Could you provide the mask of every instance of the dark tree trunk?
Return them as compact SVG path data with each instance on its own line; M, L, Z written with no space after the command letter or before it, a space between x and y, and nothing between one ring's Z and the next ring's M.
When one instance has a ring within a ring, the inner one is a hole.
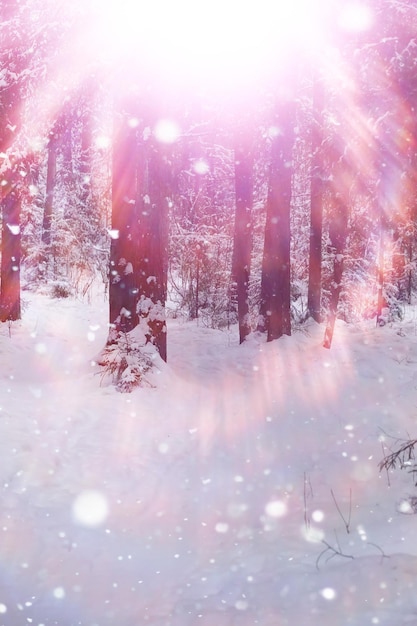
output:
M73 129L75 112L71 108L71 103L68 103L59 120L60 132L60 149L62 156L62 170L63 180L70 194L73 188L74 182L74 170L73 147Z
M113 148L112 193L112 221L111 236L109 292L110 324L117 331L129 332L137 325L138 321L136 306L138 297L135 277L137 270L137 195L138 147L136 126L132 125L131 116L128 111L120 114L114 139Z
M333 257L333 274L331 284L329 302L329 308L323 344L323 347L330 349L332 342L337 314L343 275L344 256L348 225L348 206L344 194L336 193L333 198L332 211L330 218L329 235L332 255Z
M81 130L81 155L79 172L81 179L80 205L85 208L89 202L91 186L91 168L92 150L93 134L91 105L93 98L92 89L88 89L85 96Z
M324 171L322 144L323 140L323 119L324 97L323 84L319 77L314 80L313 103L312 153L311 174L310 229L309 266L308 291L308 314L317 322L321 322L321 300L322 278L322 241L323 217Z
M138 310L139 314L146 326L149 340L156 346L162 359L167 361L167 339L165 311L167 285L168 209L170 186L170 162L167 148L150 138L141 145L141 160L140 202L141 210L138 217L138 263L137 274L139 298Z
M267 341L271 341L280 337L284 334L291 335L290 294L290 211L292 188L292 155L294 140L294 102L288 102L278 107L273 124L276 131L272 139L266 219L261 285L260 321L258 329L267 332Z
M148 133L149 119L143 126L137 118L141 106L134 102L120 115L114 142L113 165L112 214L110 265L110 322L116 332L110 334L109 341L116 339L118 331L129 332L140 323L149 342L156 346L162 359L167 360L167 339L165 313L167 282L168 198L170 186L169 172L172 167L167 150Z
M235 286L237 299L239 334L241 344L249 334L251 330L249 315L249 285L252 244L252 216L253 194L253 140L242 131L235 138L235 187L236 203L232 269L232 282Z
M54 195L56 179L57 144L57 138L55 132L52 131L49 138L48 147L47 175L46 180L46 190L42 230L42 241L46 246L50 246L51 242L51 234L53 213Z
M0 321L13 321L21 318L20 289L20 271L21 249L20 220L21 196L21 178L19 170L21 156L18 151L14 149L14 143L19 131L21 122L20 111L22 96L17 79L8 78L9 83L1 89L0 104L0 154L7 154L10 165L7 171L1 173L2 183L0 207L2 216L1 241L0 290ZM17 10L17 3L8 1L0 3L0 20L12 23L12 19ZM22 58L17 53L13 65L13 72L17 77L23 68Z
M1 202L2 214L2 252L0 276L1 285L0 298L0 322L19 320L21 316L20 291L20 272L21 250L20 219L20 201L19 192L17 187L13 187L5 196Z
M378 257L377 278L377 310L376 321L377 325L382 325L384 324L382 315L384 306L384 290L385 274L384 270L385 260L385 230L382 218L380 221L380 233Z

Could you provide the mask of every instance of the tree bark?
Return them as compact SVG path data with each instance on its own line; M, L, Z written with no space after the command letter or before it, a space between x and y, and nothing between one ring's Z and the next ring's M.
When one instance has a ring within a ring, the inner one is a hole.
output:
M264 248L262 268L260 315L259 330L267 331L267 341L271 341L280 337L284 334L291 335L290 292L290 212L292 188L292 153L294 141L294 102L286 102L277 107L273 126L274 134L272 138L266 218Z
M239 334L240 343L242 343L250 333L251 329L249 315L249 285L252 244L252 218L253 194L253 139L242 130L235 136L235 189L236 201L232 270L232 282L236 290L238 314Z
M21 198L21 177L18 171L21 155L13 147L21 125L20 108L22 100L21 91L17 77L23 68L23 59L14 51L16 55L13 70L13 76L9 75L9 83L1 89L0 106L0 142L1 164L7 163L6 167L1 173L2 184L0 206L2 216L1 241L0 288L0 322L17 320L21 318L20 288L20 271L21 249L20 220ZM17 10L16 3L7 1L0 4L0 20L12 24L14 15Z
M142 141L141 151L142 155L141 160L140 200L141 211L138 216L138 265L137 272L139 299L138 306L139 315L147 327L148 338L157 348L162 359L167 361L167 335L165 310L167 287L168 229L168 210L170 187L170 162L168 154L169 150L152 138Z
M0 293L0 322L19 320L21 316L20 289L20 271L21 249L20 220L20 212L21 204L19 191L16 185L5 196L1 202L2 214L2 253L0 273L1 290Z
M109 307L110 325L117 331L129 332L138 324L138 318L136 307L138 298L135 280L137 269L136 257L137 253L137 179L138 161L137 130L131 121L132 117L129 110L123 110L119 115L113 145L112 194L112 225L111 232L109 296Z
M329 234L330 242L333 258L333 274L330 291L329 306L323 346L327 349L331 348L337 314L340 295L342 286L345 247L348 225L348 206L345 198L338 192L333 197L332 215L330 219Z
M54 195L56 179L57 144L57 139L54 129L50 134L47 150L48 154L47 169L45 202L44 209L42 229L42 242L48 247L51 243L51 234L53 213Z
M310 199L310 232L308 294L308 314L317 322L321 323L321 300L322 278L322 247L323 213L324 173L323 152L322 148L323 138L323 124L324 90L320 77L315 77L313 89L313 117L312 140L311 184Z
M167 150L154 139L148 126L137 118L140 108L138 102L128 103L119 117L118 129L115 137L113 159L111 250L110 255L110 322L116 332L110 334L109 341L120 331L129 333L138 323L142 325L147 341L155 345L162 359L167 360L167 340L165 310L167 282L168 214L171 164Z

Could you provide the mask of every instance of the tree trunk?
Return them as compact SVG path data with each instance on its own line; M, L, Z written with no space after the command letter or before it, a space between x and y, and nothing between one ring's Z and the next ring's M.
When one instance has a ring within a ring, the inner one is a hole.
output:
M333 257L333 274L330 291L329 304L329 308L323 346L330 350L332 342L342 284L345 246L348 226L348 208L346 196L343 192L338 191L333 194L333 202L332 211L330 219L329 232L330 243ZM341 180L336 178L336 183Z
M317 322L321 322L321 299L322 277L322 241L323 219L324 172L323 153L322 145L323 141L323 119L324 97L323 85L321 79L316 77L314 81L313 94L313 113L312 146L310 216L309 274L308 281L308 314Z
M0 275L1 286L0 297L0 322L19 320L21 316L20 291L20 271L21 249L20 220L20 199L17 187L13 187L5 196L2 200L1 204L2 212L2 251Z
M238 314L239 334L240 344L244 341L251 331L249 315L249 285L252 243L252 220L253 190L253 139L246 136L242 130L235 138L235 185L236 203L232 269L232 282L235 286L236 290Z
M92 152L93 134L91 105L92 107L93 96L90 88L85 95L84 108L82 115L81 140L81 155L79 172L81 179L80 204L84 209L86 208L90 197L91 185L91 170Z
M51 242L51 234L53 213L54 195L56 179L57 144L57 138L53 130L50 135L47 149L48 153L45 202L42 229L42 241L46 246L50 246Z
M141 322L146 324L148 340L156 346L162 359L167 361L167 335L165 311L167 284L168 228L168 212L170 181L168 150L161 144L150 138L142 142L142 173L140 191L140 200L141 210L138 217L138 266L137 273L139 296L138 310L141 318Z
M136 280L137 264L136 260L137 250L137 181L138 159L137 130L129 111L123 111L119 115L113 146L112 193L112 225L111 232L109 296L109 306L110 326L117 331L130 332L138 323L136 308L138 298ZM111 332L110 341L113 336Z
M267 332L267 341L271 341L280 337L284 334L291 335L290 294L290 211L292 188L292 153L294 141L294 102L288 102L280 105L277 109L274 122L274 135L272 139L266 219L261 285L260 321L258 329Z
M380 221L380 235L378 257L377 280L377 309L376 322L378 326L384 325L383 317L382 317L384 305L384 286L385 278L384 274L385 254L385 229L383 224L384 220L382 218Z
M118 130L115 137L113 159L112 218L110 264L110 322L117 334L110 333L109 342L115 339L119 331L128 332L140 323L149 342L156 346L162 359L167 360L167 340L165 310L167 282L168 210L170 181L168 173L171 165L168 153L149 133L149 126L140 122L137 118L139 105L131 102L119 117Z
M1 241L0 290L0 321L13 321L21 318L20 289L20 271L21 249L20 220L21 198L21 177L18 171L21 158L19 151L14 149L14 143L19 131L21 122L20 115L20 109L22 98L17 77L23 69L21 57L17 57L13 65L13 72L14 78L9 77L9 83L1 88L0 127L0 152L2 156L6 155L10 165L1 175L2 183L0 207L2 216ZM12 23L12 17L17 10L15 2L1 2L0 7L0 20Z

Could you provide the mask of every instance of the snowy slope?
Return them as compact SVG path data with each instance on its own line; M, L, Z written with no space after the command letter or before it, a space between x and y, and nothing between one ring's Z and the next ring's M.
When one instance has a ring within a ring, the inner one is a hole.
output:
M313 323L303 332L267 345L254 336L246 345L238 346L235 332L214 331L195 324L169 322L169 365L162 364L152 380L158 385L123 396L102 381L93 360L106 340L107 305L101 297L93 306L73 300L51 300L44 295L25 294L26 308L22 322L0 326L0 490L0 625L119 626L239 626L417 624L417 548L415 515L400 513L402 500L415 492L411 477L401 471L379 475L378 463L397 437L416 436L417 320L412 309L403 323L376 329L373 322L351 328L339 322L331 352L321 348L322 328Z

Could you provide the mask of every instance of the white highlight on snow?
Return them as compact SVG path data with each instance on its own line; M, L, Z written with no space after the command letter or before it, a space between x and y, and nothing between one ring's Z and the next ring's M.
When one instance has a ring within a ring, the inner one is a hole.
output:
M415 513L415 512L410 502L406 500L402 500L397 507L399 512L405 514L411 514Z
M169 447L168 443L165 442L161 442L158 446L158 450L160 454L165 454L169 451Z
M324 599L329 600L334 600L336 597L336 592L333 588L327 587L320 591L320 594Z
M363 525L358 525L357 530L358 533L362 541L367 541L367 538L366 531Z
M10 231L13 235L18 235L20 232L20 226L17 224L8 224L7 222L7 226Z
M235 604L235 608L240 611L244 611L248 609L249 605L248 601L243 599L239 599L241 600L237 600Z
M5 604L1 603L0 604L0 614L3 614L7 612L7 606Z
M215 529L217 533L223 534L227 533L229 530L229 524L228 524L225 522L219 522L215 525Z
M311 516L313 521L317 522L318 523L323 521L324 517L324 512L320 510L317 510L313 511Z
M133 128L137 128L139 124L139 120L137 118L133 117L128 120L128 126L133 129Z
M176 122L168 119L162 119L157 122L154 128L153 132L156 140L162 143L171 144L176 142L180 135L180 129Z
M268 516L275 518L279 518L285 516L287 512L287 507L286 503L280 500L274 500L267 503L265 507L265 511Z
M90 332L87 333L87 337L88 341L93 342L95 339L95 333L90 331Z
M103 494L95 490L85 490L79 494L73 502L72 511L74 521L80 525L93 528L99 526L107 519L109 511L107 500Z
M65 598L65 589L62 587L58 587L53 590L53 594L56 599L61 599Z
M325 536L325 532L320 528L312 526L308 526L308 527L304 525L302 528L302 534L304 539L310 543L318 543L322 542Z
M119 238L119 230L117 229L107 229L107 231L111 239L115 240Z
M45 344L40 342L35 345L35 351L39 354L46 354L47 350L47 348Z

